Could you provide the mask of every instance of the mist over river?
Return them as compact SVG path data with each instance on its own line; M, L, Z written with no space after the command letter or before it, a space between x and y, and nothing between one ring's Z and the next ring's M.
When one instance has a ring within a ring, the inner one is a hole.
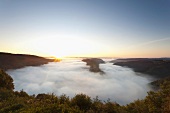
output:
M40 66L34 67L31 66L19 69L13 70L8 70L7 73L12 76L14 80L15 90L19 91L23 89L25 91L30 95L34 94L45 93L53 93L59 96L63 94L65 94L70 97L76 96L74 95L76 94L83 93L88 95L92 98L94 98L98 96L100 100L106 101L109 97L111 99L110 100L118 103L124 105L129 103L132 102L137 99L141 99L145 97L150 89L148 85L153 79L148 77L148 76L137 73L135 73L132 69L128 68L126 68L114 65L111 63L100 64L100 68L106 73L102 75L99 73L93 73L89 71L89 67L85 65L87 64L86 63L81 61L81 59L66 59L60 62L51 62L51 63ZM107 59L107 61L111 60L112 59Z

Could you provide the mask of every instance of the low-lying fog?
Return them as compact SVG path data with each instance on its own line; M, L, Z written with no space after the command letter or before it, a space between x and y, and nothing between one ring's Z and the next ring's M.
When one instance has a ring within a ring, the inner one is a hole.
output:
M131 102L137 99L141 99L145 97L147 95L147 91L149 91L148 82L149 84L151 80L150 78L149 80L147 76L140 76L136 73L131 70L131 69L113 65L112 63L100 64L100 68L106 73L103 75L98 74L100 73L95 73L89 72L89 68L85 63L80 60L66 60L59 62L55 63L51 63L44 65L36 67L27 67L20 69L7 71L8 74L11 75L14 80L15 87L16 88L14 89L19 91L23 89L30 95L34 94L43 93L54 93L59 96L63 94L65 94L70 97L76 96L74 95L76 94L83 93L88 95L94 98L98 95L100 100L108 100L108 98L115 102L115 101L120 104L126 104Z

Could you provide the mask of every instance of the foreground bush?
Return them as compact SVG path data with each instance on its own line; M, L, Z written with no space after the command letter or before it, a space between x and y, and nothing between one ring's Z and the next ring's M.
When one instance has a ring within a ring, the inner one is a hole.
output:
M27 94L24 90L18 91L13 91L14 87L13 83L13 79L3 71L1 69L0 72L0 103L0 113L170 113L170 80L166 79L166 80L159 82L160 81L157 82L162 84L158 85L161 87L160 88L157 92L150 91L144 100L137 100L125 106L122 106L117 103L108 101L107 102L103 102L96 97L97 98L91 99L92 98L87 95L83 94L78 94L71 98L65 95L57 96L52 93L53 94L38 94L37 96L33 95L31 96Z

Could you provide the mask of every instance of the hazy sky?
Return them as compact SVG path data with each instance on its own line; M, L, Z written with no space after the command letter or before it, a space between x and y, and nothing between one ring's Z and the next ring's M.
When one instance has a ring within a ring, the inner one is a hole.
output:
M0 0L0 51L18 53L26 53L46 56L51 55L59 57L64 56L99 56L122 57L170 57L170 0L26 0Z

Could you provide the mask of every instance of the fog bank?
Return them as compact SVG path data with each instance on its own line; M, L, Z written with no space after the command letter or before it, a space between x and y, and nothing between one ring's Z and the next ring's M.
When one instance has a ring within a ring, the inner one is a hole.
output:
M104 100L106 101L109 97L112 101L116 102L115 101L120 104L126 104L135 100L144 98L147 94L147 90L148 92L150 90L147 84L152 80L150 79L149 79L145 76L140 76L136 73L131 70L131 69L118 66L111 64L113 63L100 64L100 68L106 73L103 75L98 74L100 73L95 73L89 72L89 67L85 63L80 60L66 60L59 62L55 63L55 62L40 66L36 67L27 67L20 69L7 71L8 74L11 75L14 80L15 88L15 90L19 90L24 89L28 94L33 95L31 94L46 93L54 93L59 96L60 95L65 94L71 97L75 96L75 94L82 93L84 93L94 98L99 95L99 99Z

